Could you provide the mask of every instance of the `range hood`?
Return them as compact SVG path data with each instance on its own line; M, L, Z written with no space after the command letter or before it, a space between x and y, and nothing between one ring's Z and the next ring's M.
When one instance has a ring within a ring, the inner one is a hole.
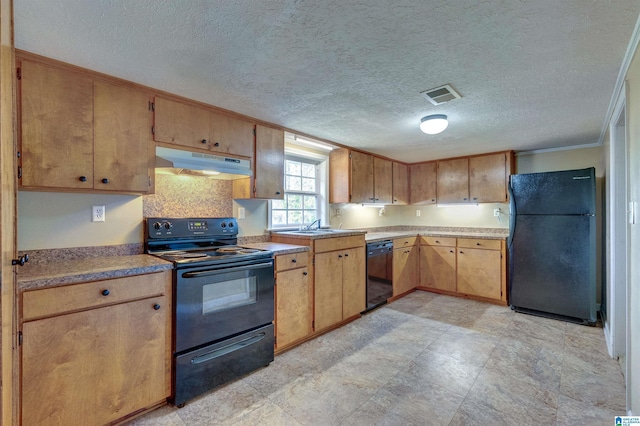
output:
M206 154L162 147L156 147L156 169L172 169L172 174L187 174L205 176L220 179L237 179L252 176L251 164L249 160L212 154Z

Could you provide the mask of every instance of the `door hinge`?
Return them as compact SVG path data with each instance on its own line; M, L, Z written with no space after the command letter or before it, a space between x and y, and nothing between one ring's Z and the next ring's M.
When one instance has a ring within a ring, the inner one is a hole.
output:
M253 129L253 135L256 136L257 135L255 126Z
M18 331L18 342L19 346L21 346L23 342L23 335L21 331Z
M149 111L155 111L155 107L154 102L149 101Z
M151 177L152 176L148 175L148 185L150 189L152 185Z
M21 179L22 175L22 167L20 166L18 166L18 179Z
M253 188L253 193L255 194L257 191L257 189L255 185Z
M18 67L16 72L17 80L21 80L21 69L22 68Z
M312 330L315 330L315 321L312 321Z
M152 135L155 135L155 130L153 125L151 128Z
M16 156L17 154L17 158L21 158L21 152L19 151L17 151Z

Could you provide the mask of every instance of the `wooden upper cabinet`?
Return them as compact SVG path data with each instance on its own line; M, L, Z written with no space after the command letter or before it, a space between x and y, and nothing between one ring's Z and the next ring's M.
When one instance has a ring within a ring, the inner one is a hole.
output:
M351 151L351 202L356 203L371 203L375 202L374 191L374 157L371 155L356 151Z
M441 160L437 162L437 203L465 203L469 202L469 158L457 158L459 159Z
M154 138L156 142L160 142L221 153L247 157L253 157L253 134L254 124L250 122L234 116L216 112L199 105L163 98L156 95L154 103Z
M208 149L211 132L211 122L209 118L210 111L198 106L181 102L170 100L156 96L154 102L154 138L156 142L162 142L200 149Z
M414 164L409 165L410 182L409 199L411 204L435 204L437 195L436 185L437 179L437 174L436 161Z
M255 162L255 198L276 199L284 199L284 130L271 128L257 124L256 129Z
M150 94L133 88L96 81L94 85L94 188L118 191L151 192L154 173L155 146L151 137L152 116L149 108Z
M469 190L471 202L507 202L507 185L509 173L507 166L508 153L497 153L497 154L469 157Z
M392 161L377 157L373 157L374 171L374 203L392 204L393 199L392 190L393 168Z
M22 60L20 64L21 71L20 90L21 136L20 146L22 174L20 185L24 188L52 188L93 189L93 78L84 75L34 62Z
M393 162L392 167L392 203L396 205L405 205L409 204L409 177L408 166L404 164L396 162Z
M153 143L151 139L151 115L149 94L127 86L115 85L72 70L26 59L21 59L20 101L21 111L20 117L21 187L27 189L103 191L148 193L153 191L153 162L155 158Z

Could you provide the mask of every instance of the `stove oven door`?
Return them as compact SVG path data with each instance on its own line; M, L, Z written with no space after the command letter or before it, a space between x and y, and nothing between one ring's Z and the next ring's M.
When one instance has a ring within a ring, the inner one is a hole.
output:
M274 271L273 258L230 264L176 270L176 298L175 302L176 317L175 328L176 354L187 350L237 335L264 325L271 324L274 318Z

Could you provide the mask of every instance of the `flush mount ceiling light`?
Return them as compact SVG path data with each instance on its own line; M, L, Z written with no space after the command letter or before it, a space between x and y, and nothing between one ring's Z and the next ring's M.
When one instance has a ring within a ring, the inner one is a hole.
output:
M432 135L438 134L445 130L448 126L447 116L443 114L436 114L432 115L426 116L421 119L420 128L424 133Z

